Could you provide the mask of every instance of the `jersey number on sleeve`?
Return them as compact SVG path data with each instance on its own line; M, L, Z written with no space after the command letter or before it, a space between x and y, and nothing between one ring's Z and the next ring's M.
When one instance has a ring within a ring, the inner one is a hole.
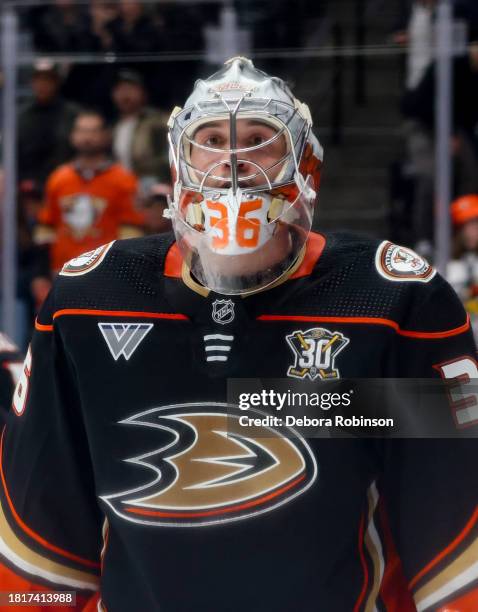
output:
M466 387L471 383L478 384L478 369L476 361L470 357L462 357L462 358L433 366L440 372L443 379L449 380L449 389L448 391L453 414L457 427L467 427L478 423L478 390L472 391Z

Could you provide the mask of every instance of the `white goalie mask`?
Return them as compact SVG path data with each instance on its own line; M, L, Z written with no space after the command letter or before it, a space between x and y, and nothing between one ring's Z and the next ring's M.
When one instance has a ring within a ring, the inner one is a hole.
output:
M271 285L287 272L299 257L311 228L322 160L322 148L311 131L312 123L308 107L296 99L283 81L256 69L250 60L238 57L228 61L224 68L206 80L197 82L183 109L175 108L169 122L170 153L174 186L174 195L165 214L171 218L178 245L192 274L201 284L218 293L229 295L251 293Z

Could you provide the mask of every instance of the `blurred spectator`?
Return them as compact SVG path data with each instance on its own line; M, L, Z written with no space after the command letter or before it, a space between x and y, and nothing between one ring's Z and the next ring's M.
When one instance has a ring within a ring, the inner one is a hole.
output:
M451 215L454 228L454 238L453 259L448 263L447 272L447 279L461 298L471 317L475 334L478 338L478 194L470 194L456 199L451 206Z
M475 142L475 127L478 121L478 42L472 42L466 55L458 57L453 60L453 124L454 130L461 130L471 139ZM404 98L402 107L405 114L419 121L430 130L434 129L435 113L435 64L433 63L426 71L416 88L407 92Z
M214 3L184 3L180 4L166 2L151 6L158 31L158 51L165 51L184 56L173 62L147 63L143 65L149 67L145 78L151 100L153 104L169 113L174 106L182 104L189 94L187 84L193 80L207 74L210 67L202 67L207 72L202 75L201 66L201 62L193 58L197 53L198 57L204 49L204 26L216 17L218 12L218 5Z
M393 37L393 42L397 44L407 46L406 85L406 89L413 89L418 84L433 58L434 26L434 11L436 4L436 0L413 0L408 8L407 15L405 19L405 28L401 28L394 32Z
M18 130L18 155L19 175L20 179L30 179L40 183L44 182L49 173L59 164L71 157L72 151L69 141L69 134L75 118L79 111L79 107L62 99L59 94L60 82L60 77L56 66L48 60L42 60L35 64L31 84L34 98L20 111Z
M36 226L38 214L42 206L43 198L43 192L41 186L33 180L24 180L19 183L18 190L19 200L19 211L21 212L23 221L22 222L26 233L31 234L34 227Z
M138 197L139 205L145 216L145 230L147 234L156 234L171 231L172 227L169 219L164 217L163 214L168 205L168 196L172 196L173 192L171 185L167 183L158 183L148 177L140 181L140 187Z
M190 53L203 50L203 26L212 10L217 12L215 5L194 6L182 5L179 11L175 3L157 5L129 0L115 1L101 0L79 3L75 0L54 0L53 6L33 6L28 11L27 27L32 31L35 50L51 53L86 53L147 55L161 51L179 52L186 51ZM66 98L88 107L100 108L109 119L113 118L114 112L110 94L118 67L134 69L142 74L155 105L168 110L187 96L186 83L198 69L198 61L190 60L177 62L172 72L164 62L156 63L133 58L125 60L117 57L116 64L99 62L71 64L66 71L62 92ZM164 87L166 81L169 87Z
M88 36L89 25L85 6L80 5L74 0L55 0L52 6L35 7L31 9L29 25L32 31L34 45L37 50L50 53L73 52L83 51Z
M151 92L156 105L170 107L164 96L165 92L164 83L169 83L171 72L164 63L154 63L150 61L142 61L141 56L149 56L162 51L171 50L169 43L173 37L171 33L166 31L164 19L159 11L153 11L151 5L139 1L121 0L117 3L118 13L116 18L108 23L107 28L111 38L111 44L113 52L119 55L131 55L139 57L126 60L119 59L117 65L122 69L131 70L141 75L146 85L147 90ZM175 37L178 32L173 32Z
M114 111L111 99L111 89L113 85L116 68L110 63L101 61L90 64L74 64L70 69L65 81L62 91L67 98L74 100L83 106L98 108L110 119L114 116ZM81 41L81 48L74 50L78 51L105 54L114 52L113 38L109 28L111 24L118 16L118 3L104 0L91 0L88 5L88 10L86 16L86 31Z
M118 6L116 2L101 0L91 0L89 6L90 28L90 36L89 45L92 50L101 51L111 51L113 48L113 40L109 28L111 24L118 16Z
M407 76L406 85L407 89L412 89L417 86L431 62L433 58L433 49L434 35L433 16L436 0L420 0L414 2L412 6L412 10L408 27L408 46L407 69Z
M32 180L20 182L18 187L17 226L17 282L15 300L15 328L12 333L15 341L24 351L31 337L32 317L34 313L32 296L30 289L31 278L44 268L44 258L40 248L33 245L32 236L33 228L36 222L36 215L41 205L41 191ZM4 173L0 168L0 218L3 208L4 184ZM0 315L2 306L0 299Z
M45 286L47 292L49 288L49 281L33 281L49 270L48 252L45 247L35 244L33 237L37 223L37 218L43 202L43 192L38 184L30 180L24 180L19 184L18 195L18 282L17 298L21 301L26 320L22 322L22 329L29 329L31 320L46 295L38 289L41 285ZM32 291L32 282L35 282L35 292ZM31 336L27 331L26 336Z
M119 114L119 119L114 126L113 135L113 152L122 165L135 173L138 177L150 176L162 181L168 181L170 172L168 156L167 125L168 117L162 113L147 106L147 94L141 75L131 70L124 70L119 73L112 95L114 102Z
M50 243L50 267L53 272L58 272L66 261L117 238L137 236L142 234L143 217L134 207L137 184L135 176L120 165L112 161L108 154L110 147L110 136L102 115L94 111L84 111L77 116L71 136L71 141L77 155L72 163L62 165L49 177L46 188L45 204L39 214L39 223L35 233L36 244Z
M112 39L112 45L115 52L122 53L148 53L160 50L161 46L157 22L145 7L143 2L131 0L120 0L118 3L118 16L106 25Z

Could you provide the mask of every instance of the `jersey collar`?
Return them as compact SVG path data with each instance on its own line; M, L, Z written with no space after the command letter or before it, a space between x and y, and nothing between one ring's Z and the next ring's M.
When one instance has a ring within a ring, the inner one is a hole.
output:
M308 237L307 241L296 260L285 274L275 282L263 289L250 293L245 296L261 293L278 286L289 280L302 278L310 275L320 258L325 247L326 241L325 237L318 233L311 232ZM189 268L183 258L179 248L175 241L167 253L164 269L164 275L169 278L181 279L186 286L196 293L204 297L208 297L210 290L198 283L192 276Z

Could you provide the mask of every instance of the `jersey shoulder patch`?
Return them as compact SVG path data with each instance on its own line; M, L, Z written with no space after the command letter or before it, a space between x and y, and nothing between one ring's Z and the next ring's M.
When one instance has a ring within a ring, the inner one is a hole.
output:
M375 265L378 272L381 276L387 280L398 282L408 281L425 283L430 281L435 276L436 271L425 259L409 248L394 244L388 241L383 241L379 246L376 252L375 259Z
M64 264L59 274L63 276L77 276L87 274L99 266L102 262L115 241L113 241L70 260Z

